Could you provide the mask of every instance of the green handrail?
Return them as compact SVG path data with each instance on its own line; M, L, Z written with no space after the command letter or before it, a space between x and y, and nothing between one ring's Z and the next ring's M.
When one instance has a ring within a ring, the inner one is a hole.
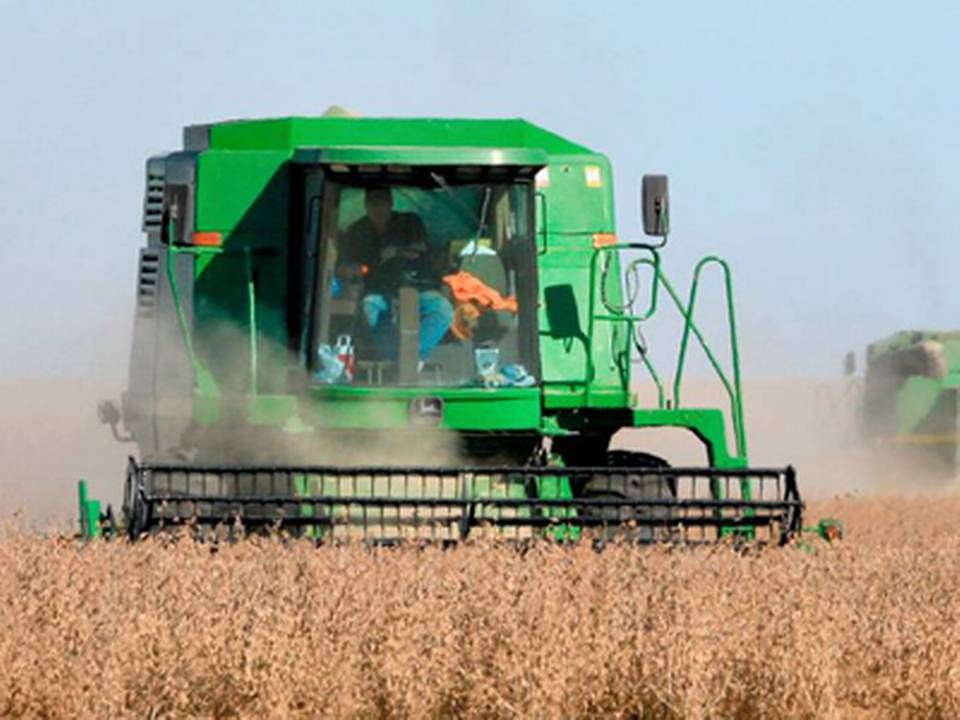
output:
M192 335L181 300L179 288L174 269L174 258L178 253L198 255L194 249L181 246L168 246L166 269L179 328L186 353L194 375L195 390L203 395L212 396L219 396L219 388L212 374L200 361L196 355L192 340Z
M642 352L641 358L644 365L656 386L658 398L658 409L665 409L667 405L665 389L661 380L650 360L646 352ZM634 322L631 321L628 325L631 336L634 331ZM628 338L628 352L629 350L629 336Z
M747 448L743 408L738 342L733 301L732 274L726 261L716 256L708 256L700 260L695 267L688 303L684 303L661 269L658 252L648 245L636 243L621 243L596 249L591 261L590 308L588 332L587 391L595 373L592 351L594 343L594 325L596 321L625 322L632 335L635 325L652 317L657 308L658 289L661 283L685 322L673 387L673 405L680 408L682 380L690 334L696 338L728 395L737 453L741 457L746 457ZM629 314L607 306L608 314L595 313L597 261L603 251L638 248L649 250L651 257L635 259L631 265L650 265L654 275L650 306L643 314ZM701 275L706 266L718 264L723 269L733 375L732 383L693 319ZM641 361L658 389L658 407L666 407L665 391L661 379L646 354L642 352ZM625 340L629 351L630 336Z
M250 354L250 388L252 397L258 395L259 366L258 349L258 333L256 313L256 290L250 249L246 248L244 254L247 290Z
M166 271L180 331L185 350L196 377L200 376L205 370L197 358L193 346L192 337L180 296L179 287L176 277L174 263L176 255L184 251L174 246L168 246L167 251Z
M630 340L634 331L635 324L648 319L654 315L657 308L658 288L660 276L660 258L655 249L644 243L627 243L612 244L595 248L591 257L589 301L586 359L585 400L589 402L590 386L595 376L595 368L593 354L595 321L627 322L629 332L625 340L625 349L629 354ZM650 253L651 258L641 258L633 261L632 265L649 264L654 270L654 279L651 287L650 304L643 314L627 314L624 308L612 308L604 303L608 314L595 314L597 285L597 267L600 257L607 253L624 249L645 250ZM656 371L644 352L642 359L658 390L658 404L661 408L665 407L665 389Z
M181 254L197 257L215 255L244 256L247 286L248 312L251 330L250 354L251 360L251 391L255 396L258 392L259 359L256 338L256 291L252 269L252 255L275 254L275 250L271 248L245 247L236 251L221 247L171 245L166 247L167 255L166 270L175 311L181 336L187 356L193 370L196 384L203 394L217 395L219 391L213 376L200 361L195 352L191 333L183 306L174 266L175 256Z
M730 399L732 420L738 456L745 457L747 452L743 413L739 355L732 287L732 275L727 261L712 255L701 259L695 267L688 303L685 310L676 294L664 277L664 284L685 320L673 390L675 406L679 407L683 372L690 333L694 334L725 388ZM727 308L733 380L733 387L693 320L701 273L705 267L712 264L719 265L723 272Z

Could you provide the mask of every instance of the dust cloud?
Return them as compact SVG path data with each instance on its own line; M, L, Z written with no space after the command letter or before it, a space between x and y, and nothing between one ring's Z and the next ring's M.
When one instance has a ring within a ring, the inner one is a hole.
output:
M136 455L136 445L118 443L96 417L96 403L103 398L118 399L125 380L57 379L8 380L0 382L4 401L0 408L0 454L4 468L4 505L9 513L21 508L32 523L62 522L76 517L76 480L86 478L94 496L119 505L127 455ZM796 466L804 497L814 500L838 495L947 492L957 487L931 480L916 463L898 463L864 446L856 431L856 393L842 384L785 381L748 384L744 389L750 460L755 466ZM264 434L256 443L256 455L278 463L321 465L448 465L460 462L458 438L452 433L420 431L385 432L365 437L362 442L319 443L309 437L277 440ZM632 430L618 433L614 445L661 454L676 465L701 465L706 461L702 445L690 433L680 430L656 431ZM706 383L689 388L683 404L689 407L725 407L723 393ZM211 451L226 461L252 449L227 443ZM367 410L373 414L378 410L372 403Z
M956 479L946 478L920 455L910 457L889 447L871 445L861 436L858 419L860 389L857 381L839 380L833 382L794 379L745 382L743 389L748 455L752 466L774 467L795 466L804 498L815 500L847 495L946 494L958 492ZM702 444L688 432L681 430L653 431L621 431L615 439L617 446L660 454L675 465L701 465L707 460ZM691 382L684 385L683 407L715 407L728 410L729 402L719 382Z
M186 447L161 447L157 456L161 461L185 456L200 463L232 465L251 464L332 466L424 466L461 464L459 437L455 433L434 428L401 428L353 434L348 431L323 438L324 414L321 403L301 402L299 416L289 420L286 426L271 425L251 430L246 421L246 398L251 387L252 371L250 340L245 328L229 321L207 325L207 336L198 355L207 368L214 372L216 382L224 397L225 431L214 436L208 434L195 444L190 430L180 439ZM301 364L297 354L286 345L261 336L257 344L260 368L283 367L294 368ZM358 427L382 427L394 409L375 399L352 400L351 420ZM287 385L293 376L268 372L259 373L258 393L287 395L298 393ZM178 346L183 344L177 333L164 337L163 342ZM190 409L190 397L183 397L177 407ZM179 419L183 428L190 425L189 413ZM308 393L309 382L304 375L302 393ZM232 412L239 412L233 427L229 416Z
M124 478L126 457L135 451L134 445L116 443L107 427L99 423L96 412L98 400L119 397L121 382L85 379L48 378L44 379L0 380L0 391L4 400L0 406L0 459L3 465L3 506L5 515L21 509L30 522L42 525L64 522L77 516L77 480L87 478L93 495L116 502L120 497Z
M118 443L96 417L97 402L107 398L118 400L126 384L126 373L109 371L109 379L55 377L0 381L0 455L4 470L4 507L7 514L21 508L30 521L37 524L69 521L76 517L76 481L86 478L94 496L118 506L121 498L127 455L138 455L136 445ZM956 483L933 482L918 462L900 462L864 445L857 430L858 391L855 383L791 380L746 382L744 389L746 426L751 465L773 467L796 466L805 499L815 500L850 494L936 493L956 491ZM366 434L362 440L318 440L315 432L294 433L274 432L227 434L217 446L209 444L202 460L235 464L250 459L290 465L450 465L463 463L459 437L429 428ZM703 465L707 459L701 443L686 430L631 430L618 433L613 446L659 453L675 465ZM233 360L225 386L240 387L249 382L248 341L244 334L224 328L219 340L233 349L225 355ZM685 383L684 407L729 407L721 385L713 382ZM384 410L374 400L358 404L357 412L370 414L371 425ZM652 400L649 387L639 386L641 401L648 406ZM287 350L264 346L260 348L267 357ZM302 418L307 426L318 425L319 416Z

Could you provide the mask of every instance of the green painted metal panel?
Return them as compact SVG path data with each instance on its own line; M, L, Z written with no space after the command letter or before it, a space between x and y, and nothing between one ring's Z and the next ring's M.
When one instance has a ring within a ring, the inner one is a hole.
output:
M289 119L265 119L252 121L228 121L212 125L209 130L209 141L211 149L252 150L287 149L292 148L292 125Z
M526 121L517 119L357 118L332 117L314 118L292 117L275 119L230 121L210 126L210 148L215 149L248 150L290 150L300 147L321 147L373 145L382 146L498 147L522 147L539 148L551 154L589 152L587 148Z
M226 244L231 241L230 234L236 231L250 235L265 231L287 232L289 220L289 169L285 164L290 157L290 152L264 152L248 153L210 150L201 154L198 160L196 211L196 230L201 231L219 231L229 234L224 239Z
M99 500L89 498L86 480L82 479L78 481L78 498L79 520L81 538L85 540L92 540L101 536L100 519L101 505Z
M945 386L941 380L917 376L913 376L905 379L897 398L897 432L903 434L921 431L921 425L934 409Z
M261 391L278 392L284 388L287 359L287 257L285 252L275 248L267 252L252 251L249 255L249 269L244 248L254 248L287 243L285 233L259 232L234 232L232 248L242 252L202 253L197 257L193 304L194 312L193 322L194 342L199 360L211 371L217 384L234 391L252 385L249 361L251 319L256 318L256 351L260 359L258 377ZM251 287L248 283L248 272L252 273L256 283ZM254 311L251 315L251 298L254 302Z
M592 340L589 336L590 323L589 315L603 312L599 289L600 277L593 278L597 286L592 309L590 265L594 252L591 236L577 236L587 247L583 249L554 249L540 257L540 305L538 318L540 333L541 372L545 382L565 385L579 384L584 391L589 381L591 396L615 389L622 394L627 392L630 380L629 365L624 359L618 364L612 349L624 350L626 338L625 327L606 322L594 323ZM570 306L563 309L562 315L575 314L581 333L580 337L557 337L557 329L550 326L548 303L557 301L554 291L567 289L558 296L569 298ZM608 279L608 298L615 303L620 301L619 263L611 267ZM588 352L593 353L593 378L589 377Z
M747 467L747 458L730 453L726 430L727 425L722 411L714 408L686 408L682 409L665 409L635 410L633 414L633 427L677 427L690 429L706 444L713 466L726 469L735 469Z
M540 148L508 147L481 148L473 147L412 147L361 146L315 149L300 149L294 152L293 162L306 164L381 165L474 166L515 166L533 169L544 166L548 159L547 153Z
M581 406L610 407L611 396L616 398L614 406L625 407L630 378L628 365L618 366L610 348L622 346L623 331L608 323L596 323L592 339L587 336L590 314L601 312L602 306L591 307L591 263L596 252L594 234L611 234L615 231L612 173L609 162L602 154L553 155L545 172L540 173L538 184L546 202L538 204L538 230L546 233L545 250L538 259L541 297L539 317L540 330L541 371L545 382L564 384L562 392L546 391L545 407L572 407ZM558 337L548 321L547 298L550 288L567 287L573 304L569 311L576 314L583 336L579 338ZM610 273L616 280L608 286L609 298L620 302L619 261L614 257ZM589 378L587 352L593 353L594 374Z
M587 154L551 156L546 175L540 174L540 190L547 199L547 222L550 235L550 249L569 247L584 251L591 251L593 247L593 233L615 233L613 193L613 174L608 159L601 154Z
M629 391L619 387L609 388L592 386L589 397L582 386L557 384L559 385L548 385L543 388L543 398L544 408L551 410L579 408L614 409L623 409L633 406L633 396Z
M487 431L532 430L540 427L540 393L537 388L479 389L402 388L380 389L353 387L313 386L310 391L312 403L305 411L305 421L319 428L397 428L410 426L410 402L416 398L440 398L444 402L441 427L446 429Z

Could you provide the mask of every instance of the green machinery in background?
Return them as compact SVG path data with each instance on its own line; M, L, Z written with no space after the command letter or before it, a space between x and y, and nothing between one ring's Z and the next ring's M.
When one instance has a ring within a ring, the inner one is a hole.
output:
M904 466L935 477L954 478L960 465L960 437L958 395L960 391L960 332L900 331L867 347L859 422L865 439L884 450L884 456L905 460ZM852 354L847 361L848 376L855 371Z
M234 121L186 127L183 148L148 161L129 385L120 404L102 403L100 418L140 450L128 467L122 515L99 514L83 492L81 506L87 535L124 530L133 536L188 522L195 528L279 528L320 540L356 537L385 542L406 539L454 541L486 534L509 538L617 536L639 540L714 540L725 535L784 542L800 528L802 505L792 468L749 468L730 270L722 259L710 256L697 263L690 288L682 294L663 273L660 258L670 224L666 177L645 176L642 202L648 242L622 242L615 233L612 171L607 157L523 120L382 119L328 116ZM365 265L346 273L356 226L364 221L369 190L388 190L395 213L420 219L429 265L446 284L434 289L456 318L442 339L423 355L429 324L422 276L401 269L381 305L378 330L372 329ZM683 469L649 453L611 449L611 437L624 428L686 428L703 443L707 464ZM707 271L719 272L726 295L730 370L724 368L695 321L700 277ZM729 398L726 408L687 406L682 393L685 363L696 346L704 352ZM674 375L660 375L648 356L641 329L665 313L675 313L683 328ZM637 369L644 386L642 402L632 383Z

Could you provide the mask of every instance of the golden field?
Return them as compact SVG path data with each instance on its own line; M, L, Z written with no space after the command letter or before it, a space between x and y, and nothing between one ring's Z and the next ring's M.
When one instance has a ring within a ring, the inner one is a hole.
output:
M452 550L332 548L254 540L217 549L188 542L98 543L88 546L10 528L0 543L0 715L32 717L648 717L960 717L960 497L845 497L813 504L809 519L828 514L844 519L848 536L842 543L741 553L731 548L669 549L535 547L524 554L503 546L470 546Z
M471 546L451 551L336 549L251 541L210 551L210 546L106 543L83 547L36 530L75 516L75 480L87 476L94 496L118 503L128 445L118 445L95 420L96 399L118 395L109 383L40 380L0 384L7 402L0 410L0 454L6 475L4 506L24 508L22 530L0 530L0 716L9 717L583 717L960 717L960 495L915 495L925 485L912 470L887 474L851 451L850 406L843 393L787 383L750 388L751 457L756 464L797 463L802 490L810 502L808 524L827 514L844 520L848 537L840 544L739 554L730 548L692 550L609 548L603 552L542 546L522 555L508 548ZM703 462L702 451L682 435L664 438L663 454L680 464ZM643 436L620 441L646 448L653 439Z

